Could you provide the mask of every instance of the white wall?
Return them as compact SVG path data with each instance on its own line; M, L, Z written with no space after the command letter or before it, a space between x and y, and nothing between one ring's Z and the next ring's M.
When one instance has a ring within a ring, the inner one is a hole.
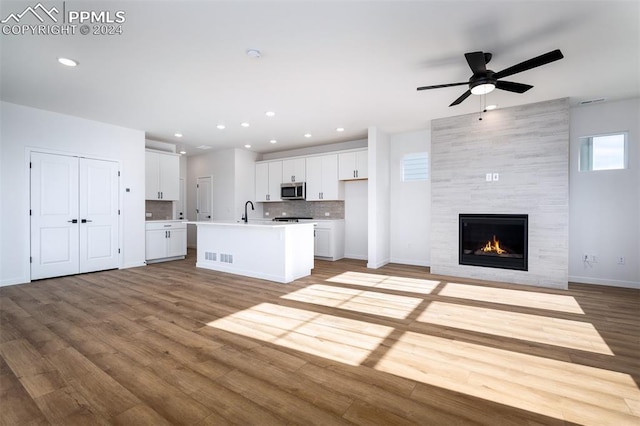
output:
M390 262L426 266L430 265L430 237L431 215L431 180L416 182L402 182L402 168L401 163L404 155L426 151L431 158L430 130L422 130L421 131L397 134L391 135L390 144L390 242Z
M572 108L570 126L570 176L569 281L640 288L640 102L640 98L614 102L607 102ZM578 172L579 137L616 132L628 131L628 169L621 170ZM588 264L583 262L584 254L595 255L597 262ZM625 265L616 264L619 256L625 256Z
M390 137L375 127L369 127L368 132L368 208L369 212L368 223L368 258L367 267L376 269L390 262L390 202L389 167Z
M345 188L344 214L345 226L345 258L366 260L368 255L368 180L357 180L344 182Z
M187 219L196 221L196 182L198 177L213 176L213 203L212 220L240 220L243 213L245 201L255 199L255 162L258 154L252 152L235 149L228 149L187 157ZM188 247L196 247L196 233L195 226L191 225L188 229ZM262 218L262 206L254 202L256 210L249 214L249 218Z
M119 161L121 174L120 183L120 202L122 217L120 267L144 266L145 254L144 219L145 205L144 201L145 187L145 145L144 132L3 102L1 106L1 125L0 150L1 154L0 195L2 202L0 212L0 285L29 282L30 278L29 258L30 254L29 187L29 173L28 166L30 149Z

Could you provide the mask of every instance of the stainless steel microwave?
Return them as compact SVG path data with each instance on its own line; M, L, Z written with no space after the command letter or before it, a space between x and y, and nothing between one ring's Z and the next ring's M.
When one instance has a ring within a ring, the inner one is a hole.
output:
M296 182L294 183L285 183L281 184L281 200L305 200L306 196L306 184L303 182Z

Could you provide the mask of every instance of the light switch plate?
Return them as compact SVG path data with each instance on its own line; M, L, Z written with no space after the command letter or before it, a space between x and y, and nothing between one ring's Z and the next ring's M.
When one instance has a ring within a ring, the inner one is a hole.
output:
M499 173L493 173L493 181L499 181Z
M487 182L491 182L492 180L492 173L486 173L486 180Z

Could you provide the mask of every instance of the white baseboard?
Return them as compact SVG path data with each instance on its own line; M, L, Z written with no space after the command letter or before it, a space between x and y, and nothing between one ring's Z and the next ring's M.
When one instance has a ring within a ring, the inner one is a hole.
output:
M389 263L389 259L385 259L387 260L384 260L374 264L375 263L368 262L367 264L367 268L372 269L377 269Z
M632 281L615 280L595 278L591 277L569 276L568 278L569 282L572 282L584 284L590 284L607 286L640 289L640 282Z
M367 260L368 258L368 256L367 255L355 254L349 254L345 253L344 257L350 259L363 260Z
M146 262L144 261L140 262L134 262L126 264L120 267L119 269L125 269L137 267L146 266Z
M13 278L11 279L5 279L1 281L0 282L0 287L14 285L31 283L29 278Z
M429 267L430 266L430 262L422 259L407 259L391 258L390 263L395 263L408 265L419 266Z

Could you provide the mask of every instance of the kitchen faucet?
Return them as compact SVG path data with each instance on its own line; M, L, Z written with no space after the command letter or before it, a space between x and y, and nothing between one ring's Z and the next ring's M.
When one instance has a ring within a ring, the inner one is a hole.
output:
M253 210L255 210L252 201L248 201L245 203L244 210L244 215L242 218L242 220L246 223L248 223L248 218L247 205L250 204L251 204L252 211Z

